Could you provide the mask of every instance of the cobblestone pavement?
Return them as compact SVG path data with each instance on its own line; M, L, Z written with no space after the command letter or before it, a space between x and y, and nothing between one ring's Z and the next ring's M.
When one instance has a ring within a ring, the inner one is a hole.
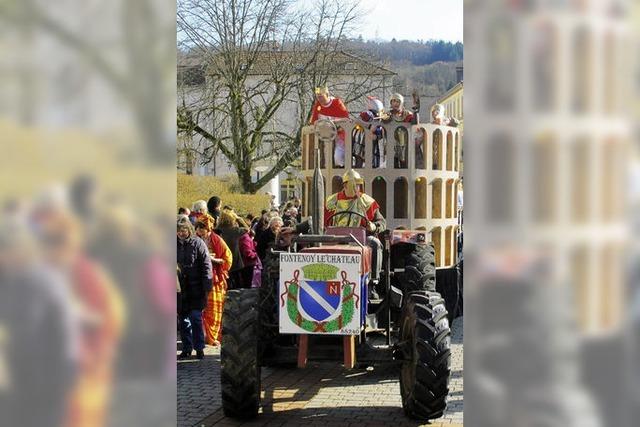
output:
M225 417L221 408L220 391L219 349L206 347L204 361L178 361L178 425L182 427L201 426L294 426L298 425L313 426L357 426L361 427L386 425L403 426L421 425L406 418L402 411L397 370L384 368L344 370L339 362L309 362L306 369L262 369L262 405L259 416L255 421L241 423ZM452 372L449 403L445 416L427 425L435 427L442 426L454 427L463 425L463 318L457 318L452 325Z

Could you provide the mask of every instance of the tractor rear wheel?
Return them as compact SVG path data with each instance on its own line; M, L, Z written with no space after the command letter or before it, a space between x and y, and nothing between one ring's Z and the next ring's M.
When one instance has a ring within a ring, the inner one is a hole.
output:
M444 301L437 292L412 292L405 296L400 325L400 347L403 360L400 375L400 384L403 409L408 416L416 419L427 420L441 417L446 407L451 369L450 330Z
M404 272L394 274L392 284L407 294L414 291L436 291L436 285L435 248L430 244L426 245L407 243L399 243L391 246L391 269L404 268Z
M258 414L261 386L261 373L258 350L260 331L259 302L259 289L239 289L228 291L224 307L222 325L221 368L221 382L223 411L226 416L245 419L254 418Z

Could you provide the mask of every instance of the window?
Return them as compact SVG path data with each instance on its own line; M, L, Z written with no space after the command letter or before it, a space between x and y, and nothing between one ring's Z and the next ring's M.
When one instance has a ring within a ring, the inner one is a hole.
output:
M353 130L351 135L352 147L352 168L358 169L359 168L363 168L365 165L365 148L366 144L365 137L365 131L360 125L356 125Z
M315 167L315 153L316 155L315 146L315 135L313 134L309 134L308 137L307 147L308 151L308 162L307 162L309 170L313 170Z
M418 128L415 135L414 145L415 149L415 165L416 169L425 169L425 158L427 143L427 136L426 132L424 128Z
M372 142L372 168L386 168L386 131L383 126L379 126L374 130L374 134Z
M455 135L454 157L454 169L455 171L459 171L459 149L460 151L459 142L459 132L456 132Z
M337 192L341 191L342 187L342 178L339 176L334 176L332 179L332 183L331 194L337 193Z
M344 129L340 127L337 127L337 133L332 143L333 163L333 168L345 168L345 137L346 135Z
M454 202L455 198L454 197L454 179L449 179L446 184L446 209L445 213L447 218L453 218Z
M399 169L406 169L408 166L408 132L406 128L402 126L398 126L394 131L395 146L394 147L394 168Z
M445 230L445 248L444 253L445 259L444 264L447 268L452 265L452 258L453 248L455 247L454 243L454 239L453 226L448 226Z
M432 143L432 170L438 170L442 169L443 164L442 141L443 137L440 129L436 129L433 134Z
M447 134L447 140L446 147L447 151L446 156L446 164L447 164L446 168L449 172L453 170L453 136L451 131L450 130Z
M442 218L442 194L441 196L442 188L442 179L435 179L432 183L432 218L437 219Z
M415 219L423 219L427 218L427 181L425 177L420 177L415 182L415 199L414 203L415 209Z
M408 184L406 178L401 177L397 179L394 184L394 218L408 218Z
M387 184L384 178L379 176L373 180L372 185L372 196L378 203L380 207L380 213L386 218L386 190Z
M435 261L436 267L440 267L441 265L441 227L436 227L431 230L431 240L434 246L435 252Z

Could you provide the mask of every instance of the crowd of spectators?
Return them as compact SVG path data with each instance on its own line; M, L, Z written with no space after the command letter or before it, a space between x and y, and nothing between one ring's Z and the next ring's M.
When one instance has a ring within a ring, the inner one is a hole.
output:
M177 219L177 261L178 321L182 345L181 359L192 358L194 349L196 358L203 359L205 345L219 346L221 341L224 299L227 289L258 288L261 284L262 265L270 250L275 246L278 234L283 227L295 228L302 220L302 207L299 199L295 198L285 203L279 208L264 209L257 215L251 212L240 214L231 206L222 204L219 197L213 196L208 201L196 200L191 207L179 207Z

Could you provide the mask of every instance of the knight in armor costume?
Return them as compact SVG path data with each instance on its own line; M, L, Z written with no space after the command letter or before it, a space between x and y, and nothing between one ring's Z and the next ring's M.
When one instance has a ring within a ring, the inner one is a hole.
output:
M352 132L352 168L360 168L364 167L365 161L365 131L363 127L356 123Z
M365 227L368 234L377 234L385 230L386 226L386 222L380 211L379 206L375 199L363 192L361 187L364 183L358 172L351 169L344 174L342 179L343 183L343 188L340 192L333 194L326 199L325 206L325 226L356 227ZM358 213L368 220L356 215L338 215L333 218L328 218L338 212L342 212L349 211Z
M363 192L361 186L365 183L358 172L351 169L343 175L343 190L328 197L325 202L325 226L354 227L365 227L368 235L367 242L372 250L372 277L374 281L379 279L382 265L382 244L376 236L386 229L386 222L375 199ZM364 218L357 215L341 214L332 216L337 213L347 211L361 214Z
M411 123L413 120L413 113L412 113L404 108L404 98L401 94L396 93L391 96L390 102L389 118L385 122L396 121L394 122Z

